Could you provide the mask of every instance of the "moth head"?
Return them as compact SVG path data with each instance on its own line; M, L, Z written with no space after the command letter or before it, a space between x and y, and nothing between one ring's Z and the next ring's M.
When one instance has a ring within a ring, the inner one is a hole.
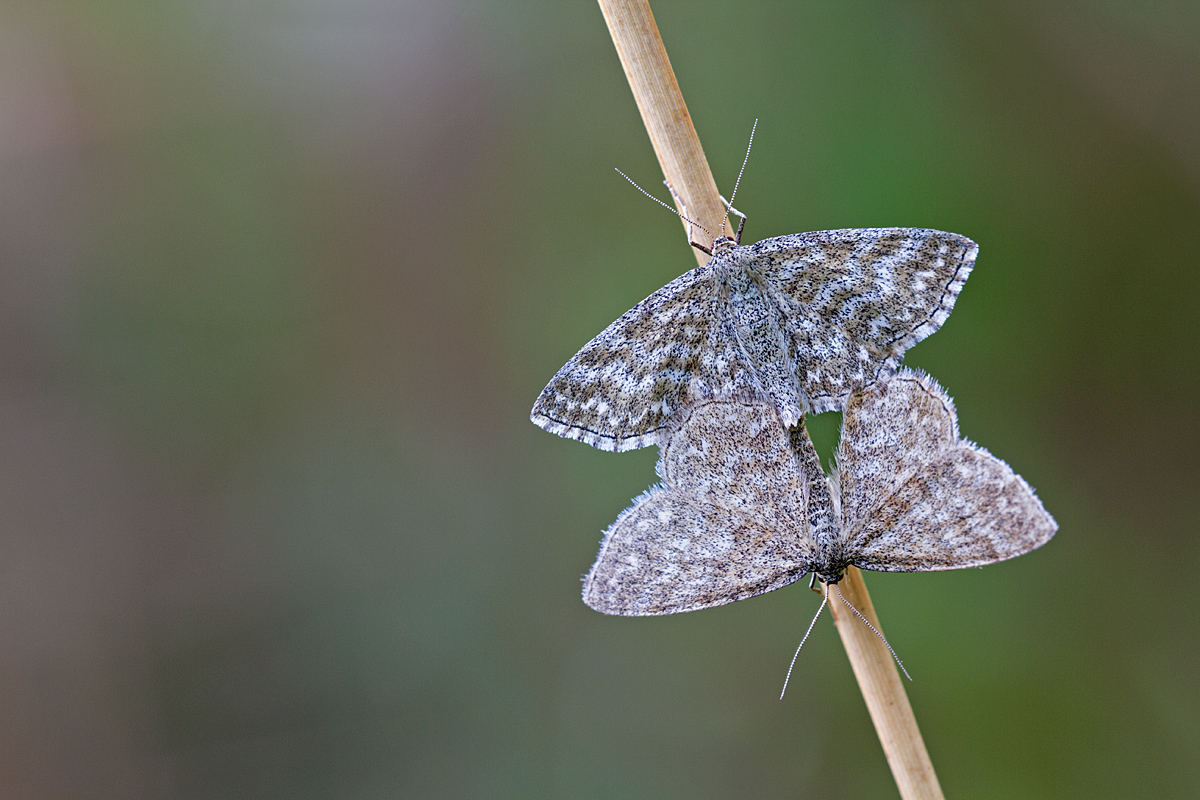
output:
M736 243L734 239L728 236L720 236L713 240L711 252L714 256L723 251L732 248Z
M827 565L823 568L816 570L814 573L817 579L822 583L828 585L832 585L840 583L844 576L846 564L837 564L835 565Z

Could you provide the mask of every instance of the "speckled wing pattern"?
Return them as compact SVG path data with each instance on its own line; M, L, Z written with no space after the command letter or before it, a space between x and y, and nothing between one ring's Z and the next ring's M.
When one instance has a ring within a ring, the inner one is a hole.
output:
M952 400L931 377L904 369L895 376L851 397L844 414L833 493L839 498L841 535L846 560L863 569L895 572L951 569L985 565L1020 555L1046 543L1058 528L1029 485L1005 463L980 447L960 437Z
M597 561L584 580L583 599L589 606L604 613L633 616L677 613L715 606L760 594L791 583L809 571L815 548L805 507L811 494L808 476L790 446L789 437L768 402L745 398L738 400L698 402L683 409L663 436L658 470L663 482L638 498L605 533Z
M654 444L675 410L683 406L691 396L713 396L734 391L734 387L752 385L749 373L727 321L717 313L711 263L686 273L658 290L616 320L572 357L539 395L530 418L551 433L579 440L603 450L624 451Z
M952 400L926 375L903 369L850 396L844 415L837 470L827 481L803 424L787 431L769 401L751 396L691 403L680 411L661 435L658 470L663 483L638 498L605 533L597 561L584 581L583 599L590 607L608 614L651 615L691 611L743 599L790 584L811 571L827 584L840 581L847 566L883 571L925 571L980 566L1020 555L1047 542L1058 528L1030 487L1001 460L959 436Z
M896 371L905 350L938 330L950 314L978 255L978 246L964 236L927 229L886 228L835 230L778 237L747 246L745 263L760 271L777 304L785 312L789 348L788 355L803 385L805 409L816 413L842 409L852 389L870 387L878 378Z
M973 265L978 246L960 235L924 229L887 228L827 231L778 237L743 247L720 239L708 264L687 272L634 307L579 351L552 379L535 403L530 419L546 430L606 450L623 451L653 444L676 410L703 398L749 392L770 399L785 426L794 426L805 412L841 409L850 392L894 371L906 349L938 329L948 316Z

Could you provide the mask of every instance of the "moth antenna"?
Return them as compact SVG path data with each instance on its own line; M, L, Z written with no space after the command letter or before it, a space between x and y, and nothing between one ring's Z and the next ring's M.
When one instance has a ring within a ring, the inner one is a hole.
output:
M736 241L740 242L740 237L742 229L745 223L745 216L733 209L732 202L736 195L743 174L747 164L758 120L757 118L753 124L745 156L737 179L729 200L724 202L730 211L741 217L741 222L739 225Z
M872 625L844 596L840 591L840 587L834 584L839 596L842 600L853 612L885 645L893 657L900 669L909 680L912 681L911 677L893 649L881 632Z
M647 197L666 208L678 216L690 225L694 225L702 230L712 238L712 234L702 225L692 220L687 216L658 198L652 195L645 190L618 168L613 168L640 192ZM691 241L690 232L689 230L689 243L693 246L711 255L711 250L703 246ZM678 198L678 197L668 182L667 187L671 192L672 196Z
M825 588L824 596L822 601L808 628L795 652L788 669L780 696L781 701L783 699L795 662L797 659L800 651L810 634L821 612L828 601L828 586L823 584Z
M690 212L687 205L675 190L669 180L664 179L663 182L679 209L679 214L687 223L686 227L688 240L690 245L710 255L712 250L696 242L692 238L692 226L693 224L689 218ZM707 233L709 232L701 226L703 230ZM710 237L713 235L709 233Z

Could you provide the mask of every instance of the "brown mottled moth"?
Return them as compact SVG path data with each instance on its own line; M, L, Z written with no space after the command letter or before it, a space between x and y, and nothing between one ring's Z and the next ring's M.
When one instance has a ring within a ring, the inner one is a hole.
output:
M953 233L914 228L840 229L787 235L744 246L727 237L716 238L708 264L689 271L649 296L606 328L563 366L537 398L530 419L548 431L604 450L623 451L654 444L680 409L703 398L747 393L767 398L785 427L795 426L804 413L843 409L851 390L870 386L895 371L906 349L935 332L949 315L979 251L973 241Z
M845 407L836 472L827 480L803 424L789 431L771 403L749 394L694 402L679 410L661 434L658 472L663 482L638 498L605 533L597 561L584 581L583 598L590 607L608 614L659 615L708 608L756 595L790 584L810 572L826 584L837 584L847 567L894 572L940 570L985 565L1023 554L1047 542L1058 528L1029 485L1004 462L959 435L953 401L931 377L903 369L851 393Z

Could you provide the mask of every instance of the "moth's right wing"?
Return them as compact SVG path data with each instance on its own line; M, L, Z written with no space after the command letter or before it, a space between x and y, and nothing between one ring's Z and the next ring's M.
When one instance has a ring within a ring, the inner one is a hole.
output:
M760 394L740 391L722 399L708 398L692 402L679 411L662 438L658 470L666 485L688 491L703 501L760 518L766 527L791 530L802 543L811 543L804 511L809 497L810 478L792 447L789 435L771 403Z
M658 470L665 483L638 498L607 531L596 564L585 580L584 601L604 613L628 615L666 614L706 608L753 596L791 583L811 569L814 549L806 514L808 486L790 444L789 436L769 403L756 396L742 395L731 399L694 402L682 409L662 438Z
M551 433L578 440L603 450L624 451L654 444L673 413L695 394L719 391L749 380L742 356L725 323L716 316L712 271L706 266L689 271L657 291L624 314L580 350L557 373L536 400L531 416L533 422Z
M784 532L767 529L750 515L700 500L693 493L655 486L636 500L606 532L595 564L584 580L583 601L595 610L608 614L631 616L671 614L713 607L753 596L793 583L810 570L805 554Z

